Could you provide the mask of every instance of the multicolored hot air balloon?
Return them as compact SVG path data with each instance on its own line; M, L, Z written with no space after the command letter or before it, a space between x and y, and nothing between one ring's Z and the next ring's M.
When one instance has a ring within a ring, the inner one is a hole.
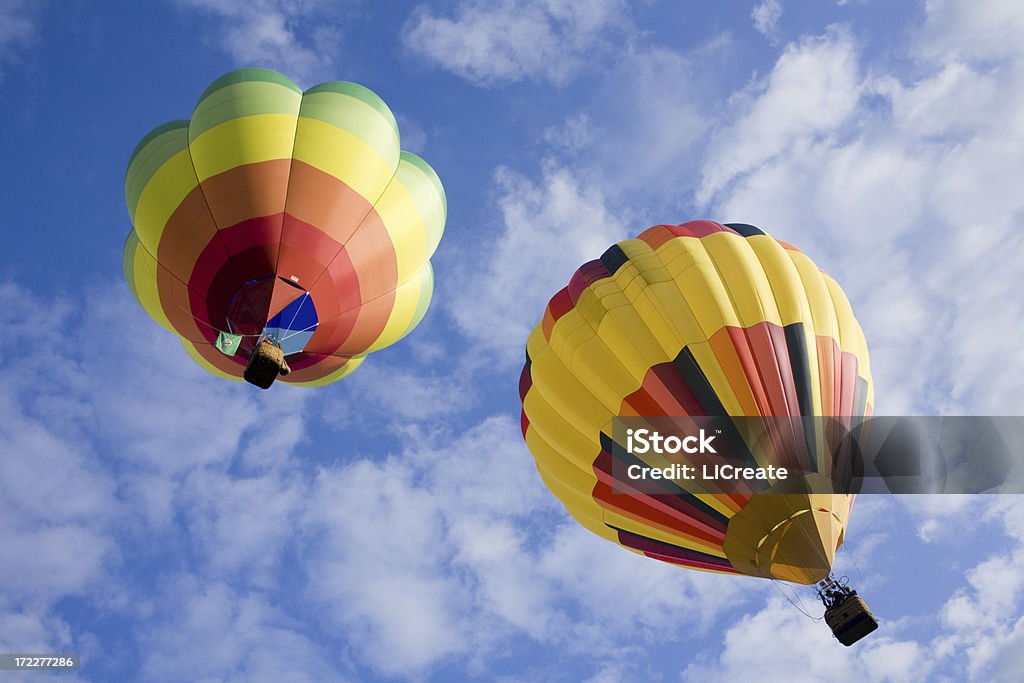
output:
M659 225L609 248L599 259L584 264L552 299L527 344L527 359L520 381L523 435L544 481L577 521L593 532L632 551L689 568L725 574L758 576L806 584L826 580L843 537L854 497L847 492L822 492L804 482L759 482L746 490L712 491L666 482L660 492L631 491L616 473L613 419L634 416L749 416L755 418L818 416L864 417L872 412L873 392L866 342L843 290L802 252L750 225L694 221L677 226ZM759 462L789 457L775 448L753 453Z
M269 382L281 371L284 382L307 386L325 385L351 373L368 354L398 341L421 321L432 297L433 275L429 259L437 247L446 221L446 196L436 172L416 155L401 151L396 120L384 102L367 88L348 82L327 82L303 91L287 77L266 69L239 69L216 80L202 94L190 120L172 121L156 128L143 138L131 156L124 185L133 228L124 247L125 278L139 303L157 323L179 336L188 354L207 371L229 379L242 379L258 350L266 347L278 353Z

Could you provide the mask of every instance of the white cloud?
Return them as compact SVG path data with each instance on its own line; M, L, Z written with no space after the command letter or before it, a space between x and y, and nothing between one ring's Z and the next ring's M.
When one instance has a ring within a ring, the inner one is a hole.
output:
M335 427L359 426L377 428L384 424L400 430L410 423L424 422L459 413L471 407L476 397L476 391L469 379L459 370L457 358L446 356L440 373L386 363L373 357L344 382L349 391L326 397L323 403L323 417L328 424ZM452 381L461 376L465 381Z
M926 0L926 23L914 42L915 47L921 55L943 62L952 61L962 58L978 60L999 60L1024 56L1024 44L1020 41L1024 31L1024 14L1016 0Z
M303 431L297 421L307 399L298 391L289 402L255 395L243 386L211 377L189 360L177 341L146 318L122 284L97 286L73 299L41 297L7 282L0 284L0 360L7 370L0 391L0 453L0 531L6 540L0 547L0 601L5 611L37 625L33 642L47 640L51 645L39 651L73 650L89 644L91 636L81 628L72 633L55 614L58 601L73 596L115 614L142 611L150 596L137 594L163 582L163 576L130 577L136 565L180 552L212 575L242 574L253 584L265 583L282 546L292 541L289 512L301 500L292 481L282 474Z
M674 211L685 198L685 191L697 177L700 161L700 149L714 117L704 99L707 86L698 64L705 60L725 59L732 47L727 34L717 34L707 42L686 53L658 46L646 46L623 56L589 104L594 113L589 118L593 138L592 153L585 166L617 204L629 206L670 206ZM651 222L683 222L688 217L672 216L645 219ZM628 231L632 237L648 225L631 225Z
M975 564L964 573L965 583L947 598L936 615L925 614L912 620L883 620L879 630L848 650L833 641L825 624L811 622L778 599L772 599L760 612L743 617L726 631L724 651L688 667L683 680L716 681L741 680L755 670L759 679L767 682L832 680L837 681L1009 681L1017 679L1024 620L1019 617L1024 587L1024 505L1013 496L906 496L899 498L916 514L941 514L944 522L971 515L981 524L998 526L1011 542L1007 548ZM956 540L946 536L942 541L952 552ZM886 613L885 604L876 604L876 613Z
M202 581L190 576L181 576L168 584L169 593L154 628L141 636L146 658L140 663L140 678L151 681L221 681L225 683L311 683L317 681L344 681L338 671L339 658L296 628L295 620L285 611L272 605L260 593L240 593L220 581Z
M854 42L844 33L837 30L821 38L806 38L786 48L769 76L730 98L729 109L736 117L735 122L715 137L708 149L703 177L697 196L699 202L705 203L737 177L755 170L798 143L814 141L817 136L833 132L853 115L858 98L860 85Z
M733 100L730 119L709 145L698 201L726 219L755 223L797 244L846 288L870 345L880 413L1020 414L1024 354L1005 332L1005 321L1024 317L1024 305L1012 289L1024 276L1024 247L1012 236L1024 211L1024 202L1013 180L1024 173L1024 138L1017 124L1024 112L1024 55L1009 49L979 52L968 49L997 28L987 20L965 20L958 28L951 17L974 12L974 5L939 2L929 4L925 27L911 32L907 57L914 60L916 82L860 59L854 39L843 28L788 46L770 74ZM1024 34L1008 16L998 31L1014 31L1020 45Z
M440 665L466 661L469 668L507 656L505 643L522 636L578 654L606 653L593 663L602 668L642 642L660 642L684 628L706 629L724 605L736 604L745 587L714 576L685 571L629 553L585 531L569 519L543 486L520 437L516 420L494 416L451 440L423 435L409 438L406 450L382 463L360 461L340 470L321 473L306 521L312 552L308 560L309 594L324 602L324 612L335 627L348 633L361 658L389 675L417 677Z
M742 618L725 632L723 649L717 657L689 665L682 676L684 681L699 681L709 683L746 680L756 673L757 680L766 683L814 683L827 680L839 683L865 681L912 683L928 680L934 664L925 647L911 641L899 641L875 634L858 646L847 649L836 643L825 624L812 621L778 598L772 598L761 611Z
M479 0L459 0L453 17L439 16L425 6L418 6L403 31L403 40L409 48L459 76L481 85L529 79L547 80L556 83L565 83L585 64L592 64L599 53L610 48L612 41L628 35L625 5L619 0L592 0L570 3L553 0L500 0L496 2L483 2Z
M763 0L753 7L751 15L756 30L770 40L773 44L777 40L778 32L778 22L782 14L783 9L779 0Z
M590 145L594 140L595 136L589 116L584 113L571 116L560 125L546 128L544 132L544 140L554 149L562 151L576 152Z
M198 10L207 17L213 17L216 28L211 38L215 45L225 50L238 66L262 66L279 70L305 87L330 76L330 68L337 54L340 37L343 33L346 4L324 0L171 0L180 6Z
M0 5L0 82L2 82L4 74L3 68L7 63L16 62L21 51L28 47L35 41L37 32L37 12L40 5L29 0L1 0Z
M504 368L522 360L528 334L541 318L548 300L567 283L578 266L600 256L610 245L627 234L629 224L610 210L600 188L567 169L547 164L539 184L507 168L499 168L494 178L500 194L497 201L502 221L500 235L487 251L487 256L458 274L457 293L448 297L448 310L460 327L481 349L495 354Z

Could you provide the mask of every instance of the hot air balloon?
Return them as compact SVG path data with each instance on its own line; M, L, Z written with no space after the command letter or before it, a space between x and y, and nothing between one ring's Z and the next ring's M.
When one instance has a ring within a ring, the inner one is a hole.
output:
M245 379L266 389L277 377L296 386L321 386L347 376L372 352L391 345L413 330L426 313L434 287L430 258L437 247L446 221L446 197L437 174L418 156L401 150L396 119L383 101L367 88L350 82L326 82L303 91L287 77L270 70L249 68L233 71L214 81L201 95L191 118L159 125L142 139L129 160L125 183L127 206L133 226L124 249L124 274L137 301L156 322L179 337L189 355L206 370L225 379Z
M808 417L837 416L848 423L871 414L873 389L865 337L840 286L799 250L753 226L699 220L677 225L659 225L609 248L599 259L583 264L553 298L529 338L520 383L523 435L544 482L583 527L631 551L691 569L817 585L841 640L848 645L878 625L856 593L829 575L835 554L843 540L853 500L851 492L820 486L818 469L835 466L837 449L820 434L770 434L770 439L741 444L751 461L769 465L807 457L799 475L784 481L767 479L719 489L681 481L658 481L655 489L642 489L626 479L617 464L629 455L612 424L639 415L653 421L670 416L716 416L766 424L763 435L795 420L799 431Z

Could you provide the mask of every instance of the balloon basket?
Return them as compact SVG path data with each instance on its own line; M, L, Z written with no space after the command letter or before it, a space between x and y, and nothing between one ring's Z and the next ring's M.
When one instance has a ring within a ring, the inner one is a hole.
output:
M284 376L290 373L290 369L285 359L282 348L268 339L262 339L254 349L249 358L243 376L246 381L262 389L268 389L279 375Z
M834 606L825 610L824 619L833 632L834 637L847 647L858 641L878 628L878 622L863 599L856 595L850 595Z

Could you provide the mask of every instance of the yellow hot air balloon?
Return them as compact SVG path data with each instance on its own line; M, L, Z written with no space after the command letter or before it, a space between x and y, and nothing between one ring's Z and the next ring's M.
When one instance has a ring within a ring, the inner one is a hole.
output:
M369 353L396 342L416 326L427 311L434 285L430 260L441 238L446 218L446 197L437 175L420 157L400 150L397 124L386 104L367 88L348 82L325 82L304 92L285 76L266 69L239 69L216 80L202 94L190 120L173 121L156 128L141 140L130 160L124 187L133 227L124 250L125 277L140 304L154 320L180 337L191 358L213 374L232 379L246 378L266 388L280 372L289 383L310 386L328 384L352 372ZM253 379L253 361L266 361L270 373Z
M762 420L773 430L771 420L831 416L851 421L871 414L873 389L865 337L841 288L802 252L750 225L695 221L676 226L661 225L611 247L598 259L584 264L552 299L527 343L527 360L520 381L523 435L544 481L577 521L593 532L632 551L685 567L724 574L756 576L807 584L828 580L835 553L842 543L853 500L849 490L831 490L814 480L816 468L831 464L829 448L808 461L798 477L718 490L676 481L654 491L632 489L616 466L625 451L613 429L614 420L640 416L718 416ZM751 443L752 458L762 464L778 464L797 455Z

